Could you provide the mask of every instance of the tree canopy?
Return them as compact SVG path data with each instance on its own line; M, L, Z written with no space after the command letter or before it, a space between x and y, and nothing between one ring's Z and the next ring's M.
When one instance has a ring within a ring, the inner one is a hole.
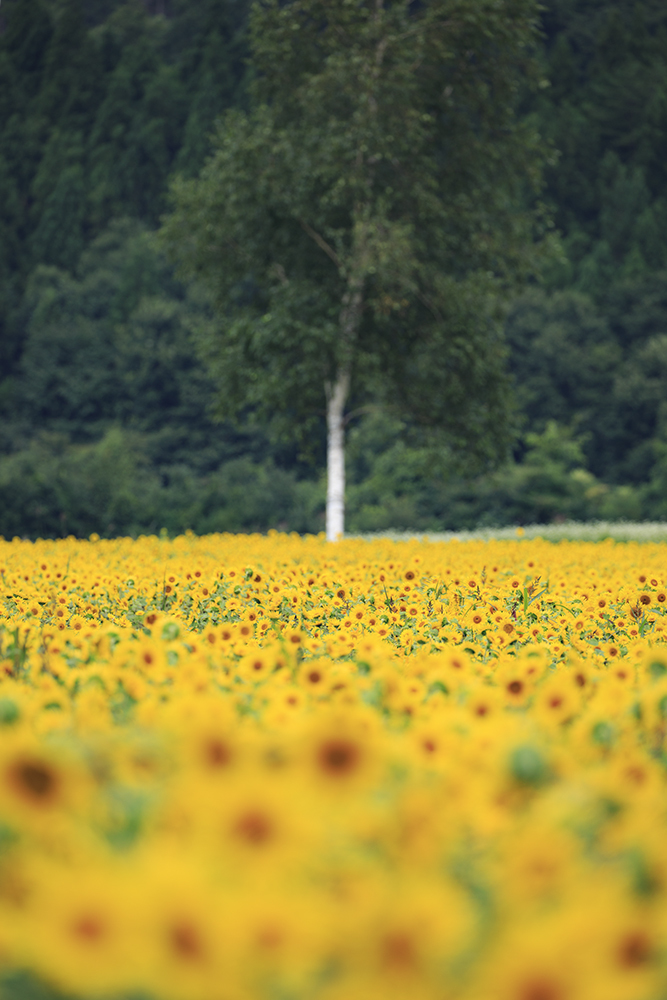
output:
M245 407L274 422L289 422L291 433L306 433L314 418L326 412L328 429L328 477L327 536L341 534L344 480L342 446L345 403L376 401L446 435L450 447L491 459L508 444L508 407L496 302L498 295L536 267L538 211L522 207L528 193L538 188L542 148L535 131L514 113L519 80L531 73L530 50L536 43L537 13L533 0L514 0L501 6L487 0L434 0L418 7L404 0L357 4L300 0L285 4L273 0L253 5L250 20L252 111L230 113L220 121L212 156L199 177L173 184L174 210L163 226L163 237L185 278L201 280L213 293L220 317L203 344L220 389L220 410L230 416Z

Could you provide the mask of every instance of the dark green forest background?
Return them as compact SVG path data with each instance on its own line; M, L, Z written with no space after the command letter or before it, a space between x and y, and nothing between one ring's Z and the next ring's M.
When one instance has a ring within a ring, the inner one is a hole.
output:
M214 387L192 349L192 332L211 320L206 299L177 280L154 239L174 172L196 176L209 151L208 139L217 115L246 100L246 0L4 0L0 12L0 533L7 537L230 530L322 530L324 441L316 443L314 464L248 419L233 425L213 422ZM500 468L469 481L444 462L434 474L430 454L410 428L370 412L349 427L348 530L396 529L439 530L572 518L667 518L667 7L662 0L545 0L542 86L521 98L520 114L532 116L557 153L547 171L544 196L562 238L564 257L510 306L506 327L517 405L517 435L513 456Z

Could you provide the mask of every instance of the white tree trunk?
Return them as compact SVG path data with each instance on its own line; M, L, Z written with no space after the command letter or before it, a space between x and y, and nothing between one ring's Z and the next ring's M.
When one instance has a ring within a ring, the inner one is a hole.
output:
M344 409L349 390L350 382L349 372L341 372L338 376L334 384L327 387L327 494L326 517L326 536L328 541L335 541L344 535L345 495L345 442Z
M345 498L345 431L344 410L350 388L353 349L362 315L364 279L356 276L350 281L348 290L343 298L340 320L340 351L335 382L325 384L327 408L327 479L326 537L328 541L335 541L344 536Z

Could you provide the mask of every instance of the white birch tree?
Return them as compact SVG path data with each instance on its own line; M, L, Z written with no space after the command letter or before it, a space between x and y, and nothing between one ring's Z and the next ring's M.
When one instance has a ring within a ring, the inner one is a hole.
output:
M306 442L326 421L328 474L326 532L331 541L344 534L345 426L351 410L372 401L436 430L452 449L492 462L508 441L508 394L497 308L499 297L535 268L544 245L538 212L526 206L539 185L542 150L539 138L515 114L517 93L535 71L530 54L536 38L536 0L286 0L265 0L253 4L251 15L251 111L229 113L219 124L212 156L199 177L173 183L173 210L165 220L161 234L185 277L201 280L214 295L219 319L199 343L220 385L220 413L229 416L243 410Z

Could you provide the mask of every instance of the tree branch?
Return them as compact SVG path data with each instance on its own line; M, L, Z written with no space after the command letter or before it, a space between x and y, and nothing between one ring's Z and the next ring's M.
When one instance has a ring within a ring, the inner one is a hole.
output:
M350 421L358 416L374 412L381 412L384 408L378 404L369 404L364 406L359 407L345 415L344 420L344 424L347 425Z
M339 269L343 266L340 259L331 246L304 220L300 218L299 223L303 229L314 241L330 258Z

